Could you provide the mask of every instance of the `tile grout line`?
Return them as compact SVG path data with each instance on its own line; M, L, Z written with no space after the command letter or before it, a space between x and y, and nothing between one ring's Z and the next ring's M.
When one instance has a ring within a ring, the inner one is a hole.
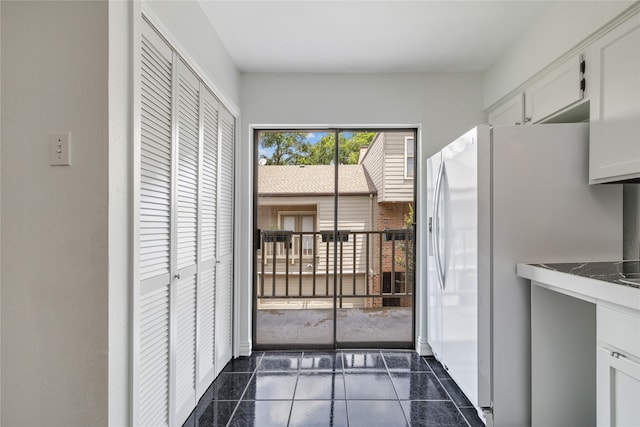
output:
M293 394L291 397L291 404L287 421L287 427L290 424L293 407L295 401L295 397L300 376L302 367L302 363L304 355L304 351L302 351L299 356L298 363L296 379L296 382L294 386Z
M256 362L256 366L251 373L252 374L243 391L236 405L225 426L229 427L231 422L237 411L246 393L249 386L250 386L251 382L256 375L259 366L263 358L264 358L265 352L262 352L262 354Z
M458 388L449 389L444 387L445 382L452 387L458 386L454 380L444 375L442 379L436 374L432 366L424 356L418 355L420 366L416 367L419 371L414 371L413 358L409 359L409 365L407 373L411 379L417 373L426 373L432 375L438 380L434 383L441 387L448 400L432 399L416 399L427 401L450 402L454 404L455 411L449 413L453 414L457 411L464 421L464 426L472 427L471 419L475 422L475 418L468 418L462 409L466 410L476 407L465 405L461 406L452 398ZM347 426L351 426L349 408L349 404L358 401L374 401L380 399L350 399L347 393L347 386L346 375L350 372L356 374L383 371L374 368L378 364L373 365L374 369L370 370L366 366L347 368L345 361L347 355L341 349L333 353L333 375L339 374L343 381L343 387ZM387 355L391 358L388 362L383 349L366 351L371 356L382 357L383 368L391 382L395 396L381 401L395 401L400 405L405 423L408 427L412 426L411 415L402 404L398 388L392 375L397 372L391 370L390 363L394 361L392 354ZM248 398L248 389L252 381L256 381L261 365L265 360L267 353L263 352L255 358L255 367L247 372L250 376L236 404L230 414L228 420L224 425L230 427L233 423L234 417L240 414L239 406ZM295 396L300 385L300 378L303 372L303 362L305 355L313 356L313 351L299 351L297 357L298 365L294 372L288 371L296 374L296 380L293 389L293 394L290 399L286 399L290 404L286 426L291 425L294 404L296 400ZM334 403L341 401L332 394L330 401ZM311 369L311 373L322 370L319 365L316 369ZM280 371L272 371L277 372L283 371L284 367L279 367ZM304 400L324 400L322 399L300 399ZM240 373L242 372L227 372L227 374ZM402 372L402 362L398 367ZM407 401L411 401L411 392ZM414 353L409 352L412 358ZM194 420L197 426L197 419ZM438 363L435 358L434 363ZM447 371L442 371L443 375ZM282 401L284 399L276 399Z
M345 408L347 423L347 427L351 426L350 425L349 407L348 400L347 392L345 367L344 358L345 360L344 354L342 350L339 351L340 363L340 367L341 365L340 371L342 376L343 382L343 388L344 396Z
M380 351L381 356L387 372L387 374L391 382L394 392L396 396L396 401L399 405L404 416L406 425L410 427L411 426L410 417L408 417L404 408L401 403L399 395L395 384L386 360L384 354ZM411 372L411 366L408 371Z
M467 419L467 418L462 412L456 402L454 401L449 392L444 386L441 380L435 372L434 371L434 375L442 388L449 398L454 405L459 414L460 414L467 425L468 427L472 427ZM433 370L431 366L427 361L427 363L432 370L433 372ZM444 365L443 368L444 370ZM454 383L455 385L455 380Z

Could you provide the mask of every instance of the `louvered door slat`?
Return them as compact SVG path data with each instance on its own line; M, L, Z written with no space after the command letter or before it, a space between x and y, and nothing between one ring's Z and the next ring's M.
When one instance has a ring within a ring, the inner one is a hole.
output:
M212 266L202 271L199 278L198 299L198 351L199 361L198 380L200 392L204 392L213 378L215 358L214 349L214 338L215 312L214 308L215 300L215 268L212 264Z
M203 146L202 191L201 202L202 214L201 237L201 255L203 261L212 260L216 258L217 206L218 160L218 104L210 93L207 92L204 99L202 115L203 119Z
M177 266L179 270L197 263L197 232L198 182L199 177L198 168L199 132L198 114L199 110L199 82L190 70L181 62L179 69L178 82L178 144L179 149L177 189L178 212L177 227Z
M175 344L176 356L176 403L179 419L190 413L195 401L195 387L196 383L195 374L196 335L195 328L196 304L196 276L192 275L179 281L177 290L176 313L176 340Z
M232 263L228 261L221 261L218 267L216 277L217 290L215 304L215 343L216 369L219 371L230 360L232 352L232 291L231 287L232 283Z
M204 393L215 376L215 289L216 269L215 265L216 245L216 225L218 149L218 103L212 94L205 88L201 88L200 119L201 145L200 150L201 160L199 220L199 267L198 296L198 310L197 391L198 397Z
M178 65L177 86L177 132L178 154L176 185L176 267L182 277L177 283L177 292L174 307L176 326L176 334L173 344L175 351L175 389L174 393L176 413L174 422L179 425L187 418L196 402L196 331L197 249L198 216L199 144L199 120L198 122L200 82L181 60Z
M140 297L141 314L140 319L140 366L139 385L140 407L140 424L145 426L168 425L168 376L169 354L169 289L168 285ZM153 372L155 375L141 375L147 372Z
M222 161L220 167L220 179L222 180L220 202L220 232L219 234L221 251L232 251L233 223L233 164L234 124L232 115L225 116L221 122L221 148L222 152L221 155Z
M136 424L143 426L169 426L169 363L170 300L171 202L172 94L172 54L170 49L149 26L144 25L141 51L140 174L137 178L139 185L139 233L138 252L140 287L138 302L138 345L137 388L138 407L136 413Z
M233 206L234 182L233 178L234 168L235 120L228 111L221 109L219 116L219 134L220 140L219 167L218 228L217 232L218 246L218 261L216 301L216 370L225 365L232 356L232 332L233 258Z
M154 174L146 174L145 178L140 177L140 198L142 206L146 204L155 211L153 216L148 215L148 211L141 210L140 227L154 234L155 247L146 246L140 250L140 267L142 280L169 273L170 239L170 227L157 227L158 219L162 218L164 223L168 224L170 220L170 186L166 186L170 179L171 147L171 62L161 50L162 46L156 47L158 40L149 36L148 31L142 41L142 72L141 87L143 95L154 91L155 96L142 104L141 119L141 153L142 163L146 163L154 168Z

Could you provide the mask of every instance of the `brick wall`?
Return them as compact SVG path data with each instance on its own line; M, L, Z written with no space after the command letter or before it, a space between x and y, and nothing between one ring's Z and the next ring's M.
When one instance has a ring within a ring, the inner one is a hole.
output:
M409 214L409 204L405 202L393 203L388 202L384 203L378 203L374 222L377 230L392 229L401 229L405 228L405 216ZM379 293L382 279L380 274L379 255L379 243L377 243L374 252L374 261L375 273L370 278L371 293ZM394 261L392 254L392 241L384 241L384 237L381 242L382 246L382 272L391 272ZM404 253L401 249L401 241L395 242L395 258L404 258ZM382 299L377 298L369 300L367 305L371 307L382 307ZM393 268L395 272L405 272L405 266L395 261ZM401 298L401 306L411 306L411 300L408 298Z

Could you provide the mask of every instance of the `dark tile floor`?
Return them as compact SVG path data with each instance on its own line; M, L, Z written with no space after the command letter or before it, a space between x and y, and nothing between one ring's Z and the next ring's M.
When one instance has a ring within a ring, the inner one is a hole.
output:
M420 356L410 351L344 351L330 352L261 352L231 361L206 392L184 426L191 427L226 426L258 427L273 426L347 426L351 427L400 426L442 426L479 427L484 425L471 404L442 367L434 358Z

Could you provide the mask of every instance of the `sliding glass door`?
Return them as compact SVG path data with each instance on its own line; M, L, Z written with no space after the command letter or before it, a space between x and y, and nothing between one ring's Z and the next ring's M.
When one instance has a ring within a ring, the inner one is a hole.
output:
M256 131L255 210L254 341L256 348L324 348L377 346L395 348L413 347L414 215L414 168L415 130L268 130Z

